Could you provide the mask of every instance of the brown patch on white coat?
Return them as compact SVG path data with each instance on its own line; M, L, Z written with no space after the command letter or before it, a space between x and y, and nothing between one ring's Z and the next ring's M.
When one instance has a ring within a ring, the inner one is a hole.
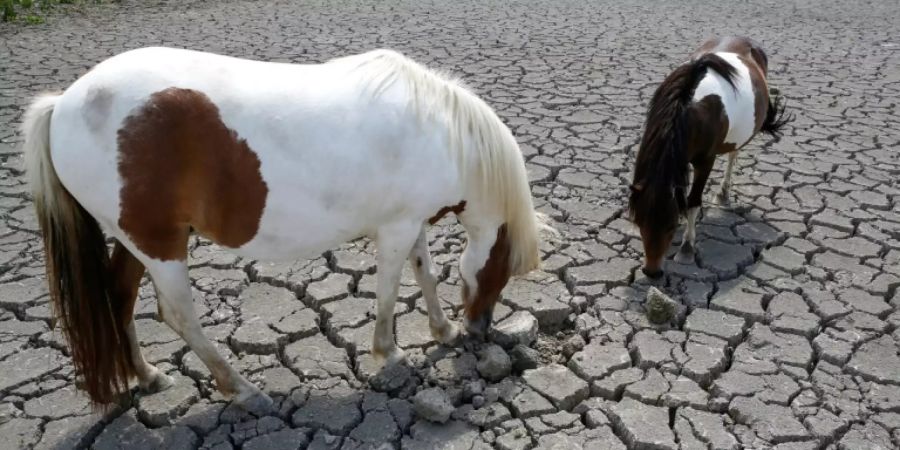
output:
M245 141L223 123L216 105L203 93L191 89L169 88L152 95L145 105L127 117L118 133L119 155L119 171L123 184L120 194L121 211L118 223L137 247L149 257L160 260L185 260L187 256L187 241L191 229L221 245L237 249L256 235L265 204L268 189L260 173L260 161Z

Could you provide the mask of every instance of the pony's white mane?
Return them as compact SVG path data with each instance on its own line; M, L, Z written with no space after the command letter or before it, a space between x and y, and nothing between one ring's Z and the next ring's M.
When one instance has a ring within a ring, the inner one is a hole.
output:
M467 90L458 79L450 78L423 66L397 52L386 50L378 50L366 54L359 68L364 69L371 78L370 83L373 95L377 96L398 81L405 83L410 91L411 105L422 120L434 120L447 126L449 137L449 150L454 153L461 178L466 185L478 187L486 202L495 207L506 224L510 246L510 269L513 274L523 274L537 268L540 262L538 246L539 229L547 228L535 213L523 158L515 138L489 105ZM479 169L473 175L466 169L472 164Z

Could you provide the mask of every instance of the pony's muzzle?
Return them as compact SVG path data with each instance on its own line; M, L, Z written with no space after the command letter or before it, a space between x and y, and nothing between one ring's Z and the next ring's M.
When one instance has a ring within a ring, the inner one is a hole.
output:
M486 310L478 317L474 319L467 317L465 318L464 323L467 331L469 335L482 339L486 337L492 322L493 309L492 307Z
M658 279L664 274L664 270L658 267L656 268L649 268L645 266L641 269L643 274L652 279Z

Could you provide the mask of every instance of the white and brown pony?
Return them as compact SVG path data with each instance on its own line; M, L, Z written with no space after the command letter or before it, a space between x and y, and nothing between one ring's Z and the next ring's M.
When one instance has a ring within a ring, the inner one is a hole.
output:
M204 335L193 309L187 259L188 237L194 232L251 259L282 260L311 257L343 242L367 235L377 242L377 314L372 353L389 362L404 357L393 337L393 312L402 266L409 259L422 289L434 338L445 343L455 340L459 328L442 311L436 292L437 279L427 246L426 225L452 210L467 231L467 244L459 265L468 331L483 334L489 326L493 307L509 278L537 268L540 222L536 219L522 155L512 134L488 105L454 81L445 78L392 51L379 50L315 65L267 63L170 48L147 48L127 52L104 61L59 95L38 97L27 111L24 122L26 167L44 239L50 291L77 370L91 399L98 403L114 402L134 375L142 388L166 388L173 380L142 358L132 316L139 282L146 268L156 287L161 318L178 333L211 371L219 389L250 410L266 410L272 401L230 366ZM110 257L102 229L116 240Z
M639 228L645 252L644 273L653 279L663 275L662 262L679 222L679 216L686 216L687 223L681 248L675 258L676 262L691 263L695 260L695 228L705 186L717 155L728 154L728 162L719 197L723 201L727 200L736 153L760 130L776 137L791 118L784 115L784 106L779 97L769 95L767 80L768 59L761 47L749 38L728 37L708 40L695 52L690 61L675 69L656 90L651 101L637 158L629 201L629 215ZM689 163L694 168L690 194L686 194Z

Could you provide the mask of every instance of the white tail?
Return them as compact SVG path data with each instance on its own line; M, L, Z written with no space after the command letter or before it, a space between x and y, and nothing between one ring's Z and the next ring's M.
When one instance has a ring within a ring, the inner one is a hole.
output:
M27 181L36 204L41 205L49 209L55 209L57 187L59 183L50 155L50 124L53 111L59 96L55 95L43 95L37 97L26 111L22 128L25 135L25 142L23 148Z

